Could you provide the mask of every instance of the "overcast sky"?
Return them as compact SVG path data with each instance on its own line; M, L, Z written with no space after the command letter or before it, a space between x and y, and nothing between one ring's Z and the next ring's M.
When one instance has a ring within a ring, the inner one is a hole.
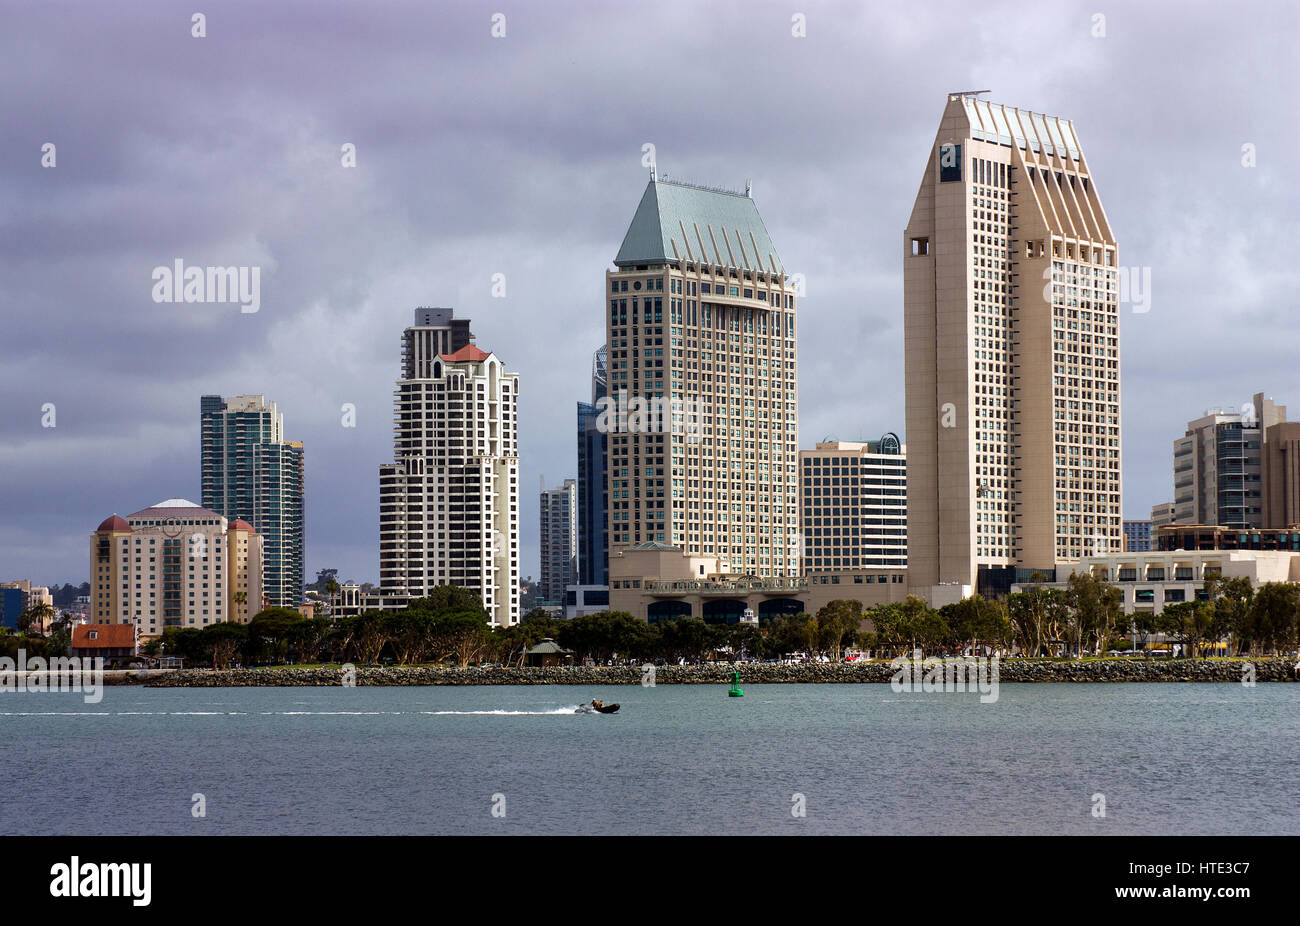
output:
M189 2L1 3L0 63L0 578L77 583L88 579L88 535L102 519L178 495L200 501L199 396L261 393L280 404L289 437L306 444L307 578L329 565L355 581L377 580L377 466L392 459L391 398L402 332L417 305L451 306L521 379L522 574L538 576L537 486L576 476L574 402L588 398L590 355L603 341L603 280L647 182L642 145L654 144L660 171L679 179L743 189L746 179L786 268L808 279L800 310L800 446L904 431L902 347L902 235L949 90L991 89L986 99L1073 119L1126 266L1152 268L1149 312L1124 311L1121 330L1125 517L1147 517L1151 504L1172 499L1171 441L1209 406L1239 406L1260 390L1300 412L1296 151L1297 3L1141 3L846 4L726 2L586 3ZM261 266L261 309L243 314L236 304L155 304L151 271L179 257L188 264ZM357 427L340 426L342 404L356 405ZM206 37L192 37L194 10L206 13ZM342 167L342 145L355 144L356 168ZM41 167L44 144L55 144L56 167ZM506 298L491 295L495 273L505 274ZM794 15L805 16L806 38L791 35ZM505 37L492 37L495 12L504 13ZM54 403L55 427L41 427L45 404Z

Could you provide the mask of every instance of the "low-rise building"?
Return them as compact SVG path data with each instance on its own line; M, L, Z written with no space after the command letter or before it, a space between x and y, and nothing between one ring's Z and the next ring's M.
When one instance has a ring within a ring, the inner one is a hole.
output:
M73 627L69 653L70 657L99 657L108 660L132 657L138 655L138 635L137 626L130 624L81 624Z
M1162 551L1195 550L1248 550L1300 552L1300 525L1284 529L1240 529L1221 526L1176 524L1162 527L1155 532L1154 547Z
M1212 576L1224 578L1246 577L1254 587L1270 582L1300 582L1300 552L1229 550L1201 551L1195 549L1136 553L1118 553L1086 557L1071 568L1071 573L1091 574L1122 589L1124 614L1144 613L1159 614L1166 604L1207 599L1204 587L1206 579ZM1068 580L1048 583L1031 583L1042 587L1068 589ZM1012 585L1012 592L1022 592L1030 583Z
M609 585L568 585L565 590L565 601L563 611L563 617L567 619L582 616L587 614L610 610Z
M781 614L815 613L834 599L856 599L866 607L903 600L907 596L906 567L883 566L843 572L816 572L803 576L760 576L719 572L718 557L691 556L673 545L651 541L610 552L610 610L625 611L642 620L653 621L691 616L713 623L740 623L750 610L762 626Z

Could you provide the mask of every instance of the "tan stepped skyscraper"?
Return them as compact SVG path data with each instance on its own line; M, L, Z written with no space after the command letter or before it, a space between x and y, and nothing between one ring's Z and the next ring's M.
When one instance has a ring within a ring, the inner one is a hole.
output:
M770 576L798 576L796 313L795 291L749 192L740 193L651 178L605 282L608 358L607 413L596 423L608 432L609 541L612 552L642 543L670 545L694 556L716 557L718 571Z
M1118 274L1117 245L1071 122L956 94L950 94L904 237L905 347L908 465L908 584L933 599L972 589L1005 591L1011 580L1095 553L1122 550Z

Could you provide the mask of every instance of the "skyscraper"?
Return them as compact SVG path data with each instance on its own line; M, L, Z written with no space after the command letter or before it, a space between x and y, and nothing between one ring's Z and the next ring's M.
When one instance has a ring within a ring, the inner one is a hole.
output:
M394 463L380 466L380 591L420 598L441 583L467 588L479 594L494 626L508 626L519 622L517 374L506 372L500 358L473 345L468 320L454 318L451 308L417 308L413 325L403 333L402 376L396 383L394 403Z
M1117 246L1073 126L1066 120L979 100L972 94L950 94L904 237L904 326L908 460L908 584L932 597L941 583L997 593L1017 578L1098 552L1122 550L1118 274Z
M296 608L302 599L305 563L304 536L304 463L302 442L284 440L283 415L261 395L222 396L201 396L201 493L203 506L231 520L242 519L251 523L264 542L262 589L270 606Z
M716 556L719 572L797 577L797 387L795 357L795 291L749 192L739 193L651 177L605 282L609 395L617 411L607 416L610 551L645 543L667 544L693 556Z
M577 406L577 439L578 461L577 497L578 513L578 583L584 585L608 585L607 460L607 434L599 426L601 400L607 396L607 348L603 346L593 354L591 403L579 402Z
M565 587L575 582L578 551L577 544L577 485L575 480L567 479L560 487L542 490L540 494L540 597L548 605L564 604Z

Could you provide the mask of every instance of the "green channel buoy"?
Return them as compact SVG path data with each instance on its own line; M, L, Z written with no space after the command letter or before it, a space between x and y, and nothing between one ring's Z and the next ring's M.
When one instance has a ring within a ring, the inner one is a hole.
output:
M744 691L739 687L740 679L740 675L738 670L733 670L732 679L732 686L728 692L729 697L744 697Z

